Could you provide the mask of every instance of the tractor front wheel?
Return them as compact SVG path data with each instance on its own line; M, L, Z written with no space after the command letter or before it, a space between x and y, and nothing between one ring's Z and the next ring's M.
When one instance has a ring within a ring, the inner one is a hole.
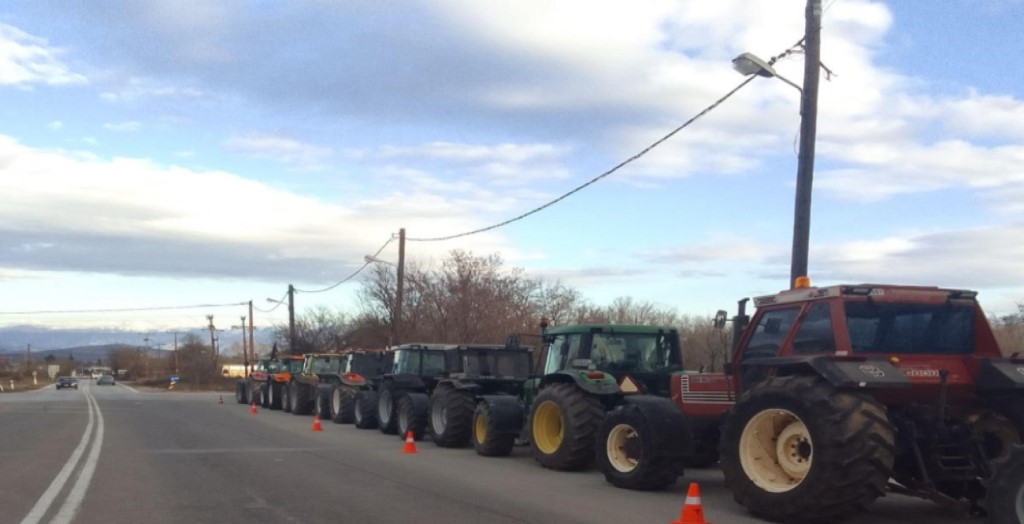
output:
M440 385L431 396L430 407L430 426L435 444L442 447L463 447L469 443L472 429L474 409L474 400L471 394L459 391L448 385Z
M530 419L531 448L535 459L545 468L568 471L584 469L594 459L596 434L605 414L604 409L599 399L584 392L574 384L566 383L556 383L543 388L533 402Z
M379 390L377 408L377 415L378 427L382 433L389 434L397 434L397 418L395 415L395 401L393 387L389 384L383 384Z
M292 383L282 383L279 390L280 392L282 411L289 413L291 412L292 408L291 398L293 389Z
M378 396L377 392L369 390L361 390L356 394L353 418L355 427L361 429L373 429L377 427L378 423L376 412L378 404Z
M992 462L991 467L993 472L987 483L987 490L983 504L989 520L993 524L1018 524L1024 521L1024 446L1018 445L1008 450L1002 457Z
M620 488L639 490L659 490L673 484L682 469L682 457L661 456L655 444L654 430L638 407L626 405L609 413L598 433L598 460L600 468L608 482Z
M428 423L429 398L424 393L403 393L399 398L396 404L397 423L396 427L399 437L405 439L410 432L415 440L420 440L425 435Z
M311 389L309 385L299 382L292 382L292 387L289 396L291 403L291 410L294 415L306 415L310 414L314 399L310 398L311 394Z
M891 474L895 455L894 432L884 407L872 398L858 392L840 391L817 377L785 376L770 378L751 387L726 416L722 431L721 462L726 484L738 502L754 514L766 519L787 522L814 521L835 521L849 514L863 509L881 495Z
M335 423L344 424L352 423L354 419L357 390L350 386L339 384L333 384L330 394L330 417Z
M497 423L487 402L478 402L473 414L473 427L472 440L475 451L482 456L508 456L512 451L515 445L516 433L502 433L497 431Z

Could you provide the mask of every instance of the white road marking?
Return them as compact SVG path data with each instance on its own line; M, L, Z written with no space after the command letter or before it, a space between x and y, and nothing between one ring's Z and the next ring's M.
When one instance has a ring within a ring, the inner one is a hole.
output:
M90 395L86 394L89 418L86 428L79 443L63 467L20 524L37 524L45 515L66 483L71 474L77 466L85 450L89 444L96 417L92 403L89 399Z
M134 393L138 394L140 392L131 387L121 383L116 383L116 385L122 387L131 391Z
M97 419L97 427L95 437L92 441L89 454L75 482L63 504L51 524L65 524L70 523L78 511L88 489L99 458L103 442L104 432L104 420L98 403L89 391L87 396L95 411Z

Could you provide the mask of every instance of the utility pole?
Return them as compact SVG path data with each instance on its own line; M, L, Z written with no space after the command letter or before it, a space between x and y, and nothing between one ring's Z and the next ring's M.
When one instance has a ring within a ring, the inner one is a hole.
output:
M811 204L815 151L818 91L820 72L820 48L822 5L822 0L808 0L805 13L805 61L804 76L801 100L801 127L798 158L796 193L794 211L794 230L791 263L790 286L794 288L797 277L808 276L808 262Z
M289 353L293 355L297 355L295 321L294 302L294 294L295 290L293 285L289 283L288 290L288 303L289 325Z
M393 321L393 331L392 340L394 345L401 344L401 334L403 303L404 279L405 246L406 236L405 229L401 228L399 232L399 252L397 268L396 298L395 311L395 315Z
M251 299L248 303L249 311L249 339L251 355L251 361L255 367L256 359L254 336L254 326L253 307L253 303Z
M245 376L248 377L249 375L249 367L250 363L249 358L249 354L246 342L246 316L242 315L241 318L241 323L243 351L243 360Z
M176 331L174 334L174 374L179 376L178 352L177 336L178 334Z
M213 321L214 316L212 314L207 316L209 323L208 327L210 335L211 345L212 358L212 362L216 365L217 359L217 354L215 332L215 327Z

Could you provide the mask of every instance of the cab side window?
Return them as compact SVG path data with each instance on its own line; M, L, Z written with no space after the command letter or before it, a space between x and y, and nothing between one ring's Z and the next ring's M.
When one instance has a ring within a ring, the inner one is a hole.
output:
M777 356L787 335L792 327L800 310L799 306L766 312L761 316L754 333L751 337L743 353L742 360L761 358L768 358Z
M835 351L835 338L831 320L831 309L829 303L819 302L811 307L802 322L793 340L793 351L798 354L821 353L830 353Z

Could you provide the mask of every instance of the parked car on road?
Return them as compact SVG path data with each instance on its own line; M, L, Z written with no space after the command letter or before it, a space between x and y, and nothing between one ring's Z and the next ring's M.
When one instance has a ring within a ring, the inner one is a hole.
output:
M111 375L101 375L97 380L96 385L115 385L116 383L115 378Z
M56 389L73 388L77 390L78 388L78 381L76 378L68 376L59 377L56 383Z

